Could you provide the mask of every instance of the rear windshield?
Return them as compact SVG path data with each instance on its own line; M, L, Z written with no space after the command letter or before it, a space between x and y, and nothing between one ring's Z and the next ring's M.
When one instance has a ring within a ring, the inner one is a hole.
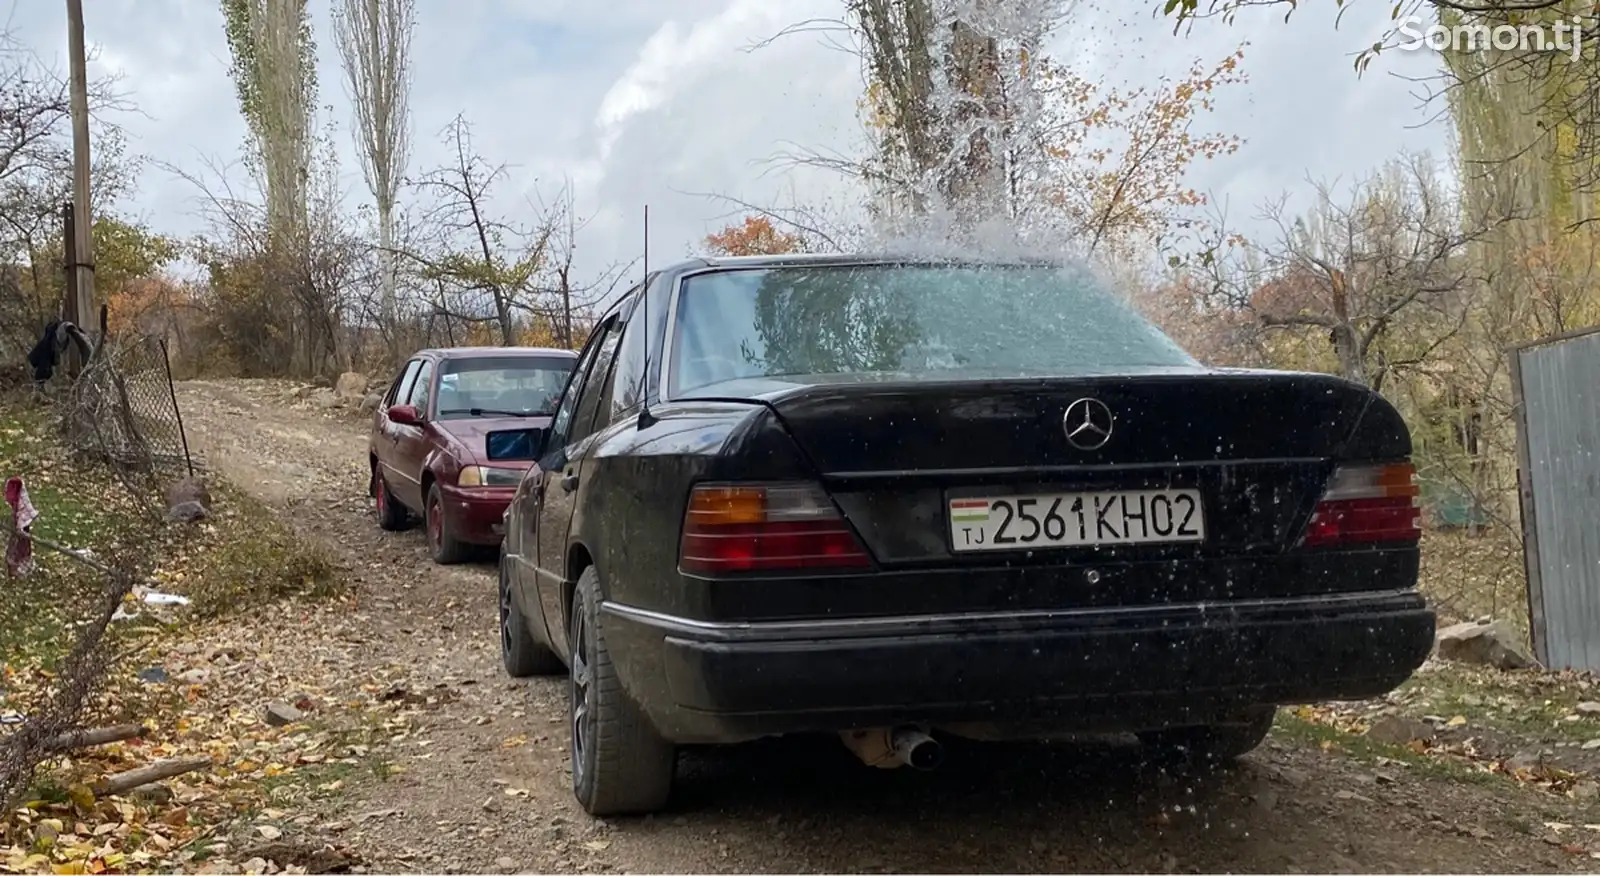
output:
M436 408L439 419L459 419L477 416L550 416L574 366L573 358L520 356L450 359L442 363Z
M1065 376L1125 369L1195 365L1195 359L1082 269L1007 265L880 265L814 266L716 271L685 278L678 302L670 376L674 395L734 379L831 374L878 374L908 377L1014 377Z

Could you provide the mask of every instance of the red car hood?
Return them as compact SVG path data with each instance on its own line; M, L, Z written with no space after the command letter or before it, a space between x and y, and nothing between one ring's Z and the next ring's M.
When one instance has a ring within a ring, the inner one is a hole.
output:
M486 457L485 439L488 433L503 430L530 428L549 428L553 418L547 417L476 417L436 421L436 425L467 450L477 464L491 464ZM493 460L492 465L499 468L522 469L529 467L534 460Z

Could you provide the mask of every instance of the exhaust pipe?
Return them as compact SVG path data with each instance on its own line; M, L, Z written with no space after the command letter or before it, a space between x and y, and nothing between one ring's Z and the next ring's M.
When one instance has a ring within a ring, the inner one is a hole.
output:
M896 758L903 764L919 770L932 770L939 766L943 759L943 749L940 743L925 732L915 727L908 727L895 730L891 737Z
M931 770L942 764L943 752L941 744L920 728L913 726L841 731L841 740L865 765L892 770L906 765L919 770Z

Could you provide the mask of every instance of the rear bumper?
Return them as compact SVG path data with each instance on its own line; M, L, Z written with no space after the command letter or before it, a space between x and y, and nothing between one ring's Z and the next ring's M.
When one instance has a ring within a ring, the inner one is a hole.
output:
M483 487L449 487L443 489L443 499L454 537L464 542L480 545L500 545L503 536L504 514L516 492L515 488Z
M1381 696L1400 684L1425 660L1432 646L1436 617L1414 590L1336 596L1116 609L741 624L690 621L606 602L604 625L627 687L663 733L678 742L725 742L771 734L902 723L1009 722L1048 721L1063 731L1109 732L1203 723L1236 714L1240 707Z

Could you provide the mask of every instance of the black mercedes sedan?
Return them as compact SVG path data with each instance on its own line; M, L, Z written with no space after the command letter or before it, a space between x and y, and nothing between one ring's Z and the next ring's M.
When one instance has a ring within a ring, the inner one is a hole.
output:
M668 802L678 747L805 732L836 734L868 765L934 767L944 739L1044 739L1070 734L1134 734L1150 747L1211 759L1235 758L1259 745L1278 705L1379 696L1400 685L1430 653L1435 617L1418 592L1419 514L1409 432L1394 408L1370 389L1324 374L1205 368L1085 270L1071 265L857 256L781 256L692 260L652 273L599 319L549 425L499 442L536 458L508 508L500 573L501 649L510 675L568 675L573 788L593 815L652 812Z

